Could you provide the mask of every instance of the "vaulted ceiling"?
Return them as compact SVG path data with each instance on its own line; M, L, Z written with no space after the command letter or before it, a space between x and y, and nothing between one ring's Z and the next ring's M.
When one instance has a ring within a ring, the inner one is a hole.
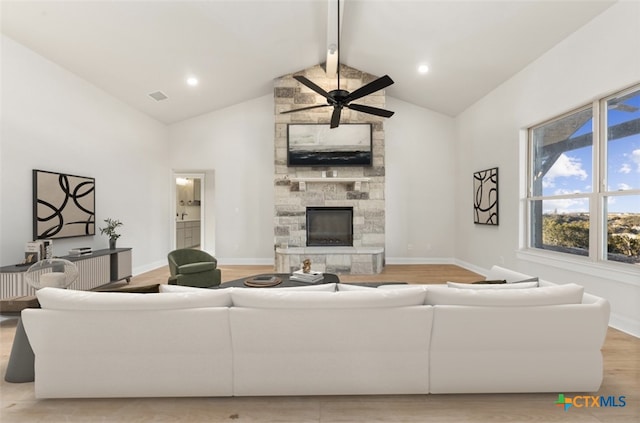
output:
M2 0L0 27L2 33L135 108L162 122L172 123L271 93L275 78L324 62L327 56L328 41L327 26L335 18L328 13L328 0L106 1L10 1ZM388 73L396 83L387 89L387 95L451 116L457 115L613 4L611 0L523 1L345 0L341 36L341 63L380 76ZM157 102L148 95L161 90L169 99ZM198 87L188 86L185 81L191 74L199 79ZM425 75L417 73L417 66L427 63L431 70Z

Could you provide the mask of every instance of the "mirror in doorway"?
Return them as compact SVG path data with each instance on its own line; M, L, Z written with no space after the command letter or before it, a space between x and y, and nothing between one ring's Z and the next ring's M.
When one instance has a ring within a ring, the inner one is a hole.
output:
M200 206L201 198L201 178L184 178L180 177L176 178L177 196L176 196L178 204L182 206L190 205L196 206Z
M202 182L201 178L180 176L175 178L176 186L176 203L175 207L176 213L176 232L175 237L176 243L176 248L201 248L201 230L202 226L201 217L201 192Z

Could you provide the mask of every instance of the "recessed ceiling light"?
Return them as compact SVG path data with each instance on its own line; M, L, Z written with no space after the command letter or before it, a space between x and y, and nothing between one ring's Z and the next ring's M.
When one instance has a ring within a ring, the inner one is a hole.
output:
M193 77L188 77L186 81L189 86L197 86L199 82L197 78Z
M420 74L424 74L428 73L429 69L429 66L426 64L422 64L418 66L418 71Z

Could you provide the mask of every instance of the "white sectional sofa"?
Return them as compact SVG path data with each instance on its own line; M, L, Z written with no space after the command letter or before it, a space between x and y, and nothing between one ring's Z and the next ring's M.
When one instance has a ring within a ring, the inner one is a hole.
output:
M609 302L587 294L576 284L556 285L541 280L539 288L515 288L517 284L468 286L461 288L438 285L392 285L375 288L330 284L296 288L247 289L235 288L212 290L162 285L158 294L102 293L44 288L37 293L42 309L25 309L21 317L35 356L35 389L37 398L106 397L313 395L541 392L597 392L602 380L602 347L608 324ZM488 279L522 280L530 277L494 267Z

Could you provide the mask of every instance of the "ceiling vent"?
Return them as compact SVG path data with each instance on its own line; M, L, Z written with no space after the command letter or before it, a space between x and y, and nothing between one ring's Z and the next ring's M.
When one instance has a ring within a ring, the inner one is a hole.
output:
M150 93L149 96L155 100L157 101L161 101L167 99L168 97L167 95L160 91L155 91L157 92Z

